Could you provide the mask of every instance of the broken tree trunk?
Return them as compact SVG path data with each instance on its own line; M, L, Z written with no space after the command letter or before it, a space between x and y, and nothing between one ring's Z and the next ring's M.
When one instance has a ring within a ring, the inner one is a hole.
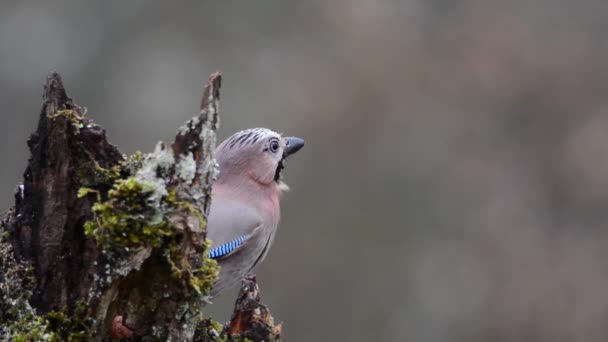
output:
M59 75L55 73L47 78L38 128L27 143L32 153L22 183L15 195L15 204L2 222L0 248L0 340L36 341L41 340L137 340L208 341L244 339L274 341L280 340L281 328L273 326L272 317L260 302L255 278L244 280L232 320L223 327L203 317L203 307L210 289L218 274L218 265L207 257L208 243L205 232L206 218L210 205L211 186L217 172L214 156L221 77L218 73L211 75L204 89L200 114L181 127L172 145L158 144L154 152L146 155L139 153L128 158L107 141L105 130L85 117L85 111L67 96Z

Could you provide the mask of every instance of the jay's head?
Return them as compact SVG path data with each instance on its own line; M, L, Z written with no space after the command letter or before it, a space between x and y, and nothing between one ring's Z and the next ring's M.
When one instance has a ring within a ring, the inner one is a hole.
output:
M281 184L281 173L285 166L285 159L300 150L304 145L304 140L293 137L283 137L278 133L265 128L255 128L238 132L227 139L218 146L216 156L220 169L219 182L227 181L231 178L249 178L260 184L268 185L273 183Z

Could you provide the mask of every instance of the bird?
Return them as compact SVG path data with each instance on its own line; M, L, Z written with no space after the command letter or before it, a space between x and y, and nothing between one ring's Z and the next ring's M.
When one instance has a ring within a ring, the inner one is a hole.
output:
M225 290L237 286L243 277L251 273L264 259L273 243L279 222L281 193L289 189L282 179L282 172L285 167L285 160L300 150L304 145L304 140L296 137L283 137L278 133L266 128L252 128L235 133L220 144L216 149L216 160L219 166L219 174L213 185L211 196L211 204L207 222L207 237L211 242L211 247L208 253L209 258L215 259L220 267L218 280L213 284L210 296L215 297Z

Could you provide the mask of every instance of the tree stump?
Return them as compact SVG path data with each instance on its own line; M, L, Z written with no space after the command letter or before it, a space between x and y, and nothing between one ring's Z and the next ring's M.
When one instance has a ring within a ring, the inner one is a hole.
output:
M15 195L15 204L2 220L0 247L0 340L33 341L102 341L111 340L162 341L228 341L233 340L280 341L281 327L275 327L266 307L259 303L258 289L254 278L245 278L232 320L223 327L203 316L203 307L209 301L207 296L218 273L217 263L207 257L209 245L205 231L212 184L218 171L214 158L221 77L219 73L211 74L203 92L200 114L181 126L171 146L160 142L154 152L126 157L107 141L105 130L85 116L85 111L68 97L59 75L54 73L47 77L38 127L28 141L31 154L22 182Z

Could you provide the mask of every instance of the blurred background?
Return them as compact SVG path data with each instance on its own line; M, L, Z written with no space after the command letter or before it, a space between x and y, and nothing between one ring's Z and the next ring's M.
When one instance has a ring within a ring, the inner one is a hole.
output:
M285 341L608 341L608 86L607 1L512 1L508 2L431 0L193 1L0 1L0 152L0 207L8 208L29 156L25 141L36 126L45 76L54 69L62 74L70 96L89 110L87 115L106 128L110 139L124 152L151 151L158 140L170 141L179 126L198 112L201 89L211 71L223 71L220 139L245 128L262 126L307 139L307 146L288 163L285 177L292 190L284 197L282 224L273 249L258 272L263 298L278 321L284 321ZM217 300L210 313L219 321L227 321L236 293L230 293Z

